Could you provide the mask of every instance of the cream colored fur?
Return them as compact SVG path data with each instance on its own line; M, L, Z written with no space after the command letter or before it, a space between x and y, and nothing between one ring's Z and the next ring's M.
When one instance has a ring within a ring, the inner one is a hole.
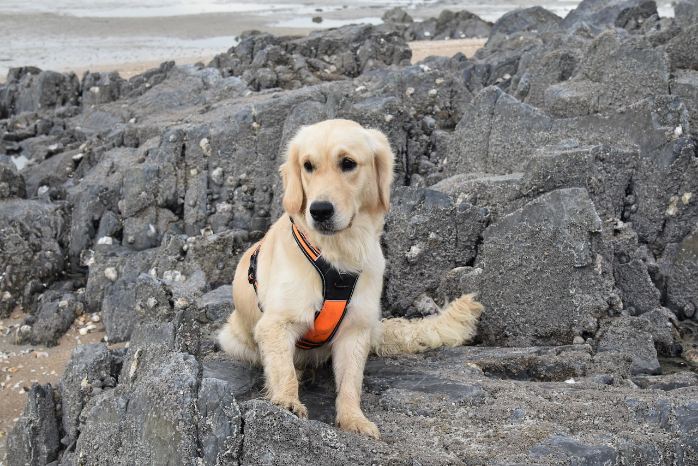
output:
M234 310L218 337L222 347L232 358L263 366L266 380L265 387L270 401L304 418L308 412L299 400L296 367L317 366L332 357L337 393L336 406L338 426L344 430L379 438L378 428L364 416L359 405L365 362L371 349L379 355L422 351L444 345L459 345L473 338L482 306L467 295L456 300L439 315L416 321L401 319L381 320L380 300L385 263L379 243L385 214L388 210L394 156L384 135L347 120L331 120L302 128L289 145L285 162L281 167L285 192L283 201L286 212L267 232L258 256L258 296L247 280L248 266L256 244L241 257L233 282ZM317 349L299 350L294 343L312 327L315 314L322 306L322 287L319 275L292 238L289 214L313 245L321 249L323 257L339 270L361 272L345 317L331 342ZM332 231L321 232L308 211L313 201L331 202L335 209ZM347 157L358 164L353 170L342 170L342 163Z

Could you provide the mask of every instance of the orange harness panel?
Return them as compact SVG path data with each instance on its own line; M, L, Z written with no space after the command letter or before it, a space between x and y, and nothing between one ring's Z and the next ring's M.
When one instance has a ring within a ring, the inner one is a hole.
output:
M312 349L322 346L333 338L346 313L347 308L360 274L341 272L334 268L323 258L320 250L312 245L297 227L291 218L293 236L300 249L319 273L323 286L323 307L315 316L314 327L296 342L297 347L303 349ZM257 293L258 283L256 278L257 258L261 246L261 242L252 255L248 272L248 280Z

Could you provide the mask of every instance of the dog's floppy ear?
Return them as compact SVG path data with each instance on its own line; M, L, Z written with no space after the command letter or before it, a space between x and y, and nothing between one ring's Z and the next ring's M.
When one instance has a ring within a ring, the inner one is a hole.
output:
M379 205L387 214L389 211L390 193L390 189L393 179L394 155L390 147L389 141L382 132L370 129L367 130L371 137L371 147L374 153L374 165L377 179L378 197Z
M283 207L289 215L294 215L300 212L303 205L304 195L301 178L299 159L299 155L300 145L299 140L302 129L290 142L286 152L286 158L285 163L281 165L280 170L283 180L284 190Z

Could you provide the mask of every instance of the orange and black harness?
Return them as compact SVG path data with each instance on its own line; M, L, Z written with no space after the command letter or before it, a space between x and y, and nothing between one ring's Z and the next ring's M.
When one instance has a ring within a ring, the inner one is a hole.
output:
M293 237L301 250L320 275L323 287L323 304L321 310L315 314L314 327L296 342L297 347L303 349L312 349L322 346L333 338L347 311L347 307L349 303L360 274L341 272L334 268L323 258L320 250L312 245L297 227L291 218ZM248 280L257 294L257 257L262 243L260 242L251 257L248 273Z

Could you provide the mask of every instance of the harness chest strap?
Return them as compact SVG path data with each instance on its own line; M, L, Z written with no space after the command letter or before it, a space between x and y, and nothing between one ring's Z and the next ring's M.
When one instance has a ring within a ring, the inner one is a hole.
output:
M332 267L322 256L320 249L314 247L297 227L291 218L293 236L300 249L315 268L319 274L323 285L323 302L322 309L315 315L314 328L310 330L295 343L297 347L303 349L312 349L322 346L333 338L347 311L347 307L349 303L360 274L341 272ZM256 275L257 263L257 257L262 243L260 243L251 256L248 274L248 280L257 293L258 284Z

